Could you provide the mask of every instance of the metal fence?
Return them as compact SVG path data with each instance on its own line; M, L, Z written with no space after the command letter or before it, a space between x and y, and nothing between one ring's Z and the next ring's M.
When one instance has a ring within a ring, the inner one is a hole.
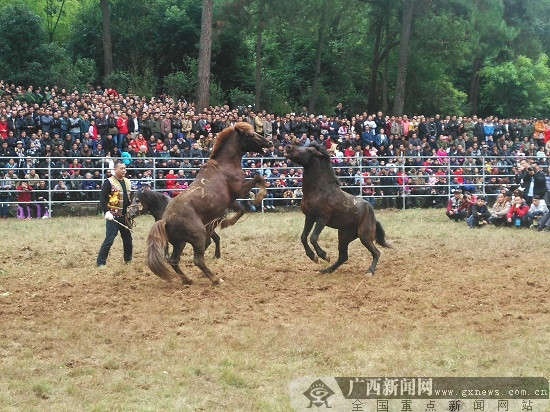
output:
M435 206L444 204L450 194L457 188L491 197L497 195L503 185L514 186L519 163L522 159L533 160L543 167L549 164L546 157L520 157L510 156L488 157L366 157L332 158L332 164L344 190L354 195L363 197L375 206L404 208L416 206ZM23 181L29 181L34 188L32 204L37 202L50 211L55 210L56 205L98 203L100 186L112 168L115 158L60 158L22 157L13 160L0 157L0 167L4 175L0 181L0 204L17 205L20 192L16 187ZM133 190L147 184L172 196L179 194L192 181L208 158L156 158L134 158L126 165ZM299 205L301 198L301 168L282 157L245 157L241 163L248 178L259 172L269 182L268 197L263 201L262 210L277 207ZM252 204L252 199L239 199L245 204ZM171 169L176 176L167 177ZM172 188L172 183L179 183Z

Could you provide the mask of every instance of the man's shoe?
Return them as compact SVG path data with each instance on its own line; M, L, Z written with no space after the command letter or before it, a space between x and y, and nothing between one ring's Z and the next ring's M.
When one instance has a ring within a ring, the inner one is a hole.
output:
M104 264L97 264L97 268L100 269L105 269L106 267L106 265Z
M127 265L129 265L133 264L133 261L131 260L127 261L125 261L126 266Z

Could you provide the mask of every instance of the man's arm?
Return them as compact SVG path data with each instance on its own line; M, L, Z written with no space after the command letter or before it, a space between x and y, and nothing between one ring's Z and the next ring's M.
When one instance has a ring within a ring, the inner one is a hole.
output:
M101 188L100 197L100 204L101 208L104 213L108 211L108 202L111 191L111 184L108 179L106 179L103 184Z

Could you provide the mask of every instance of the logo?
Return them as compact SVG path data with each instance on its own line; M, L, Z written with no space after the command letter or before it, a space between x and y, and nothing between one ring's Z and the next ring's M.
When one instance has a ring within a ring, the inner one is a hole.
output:
M303 394L307 397L310 402L309 406L306 408L312 408L313 404L314 405L319 408L323 405L327 408L331 408L328 404L328 398L334 394L334 393L322 380L318 379L310 385L310 387Z

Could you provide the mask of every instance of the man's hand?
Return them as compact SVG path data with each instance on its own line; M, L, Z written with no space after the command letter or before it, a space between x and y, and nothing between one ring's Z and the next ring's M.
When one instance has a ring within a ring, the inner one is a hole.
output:
M114 218L113 214L109 211L107 211L104 216L105 219L110 221L114 220Z

